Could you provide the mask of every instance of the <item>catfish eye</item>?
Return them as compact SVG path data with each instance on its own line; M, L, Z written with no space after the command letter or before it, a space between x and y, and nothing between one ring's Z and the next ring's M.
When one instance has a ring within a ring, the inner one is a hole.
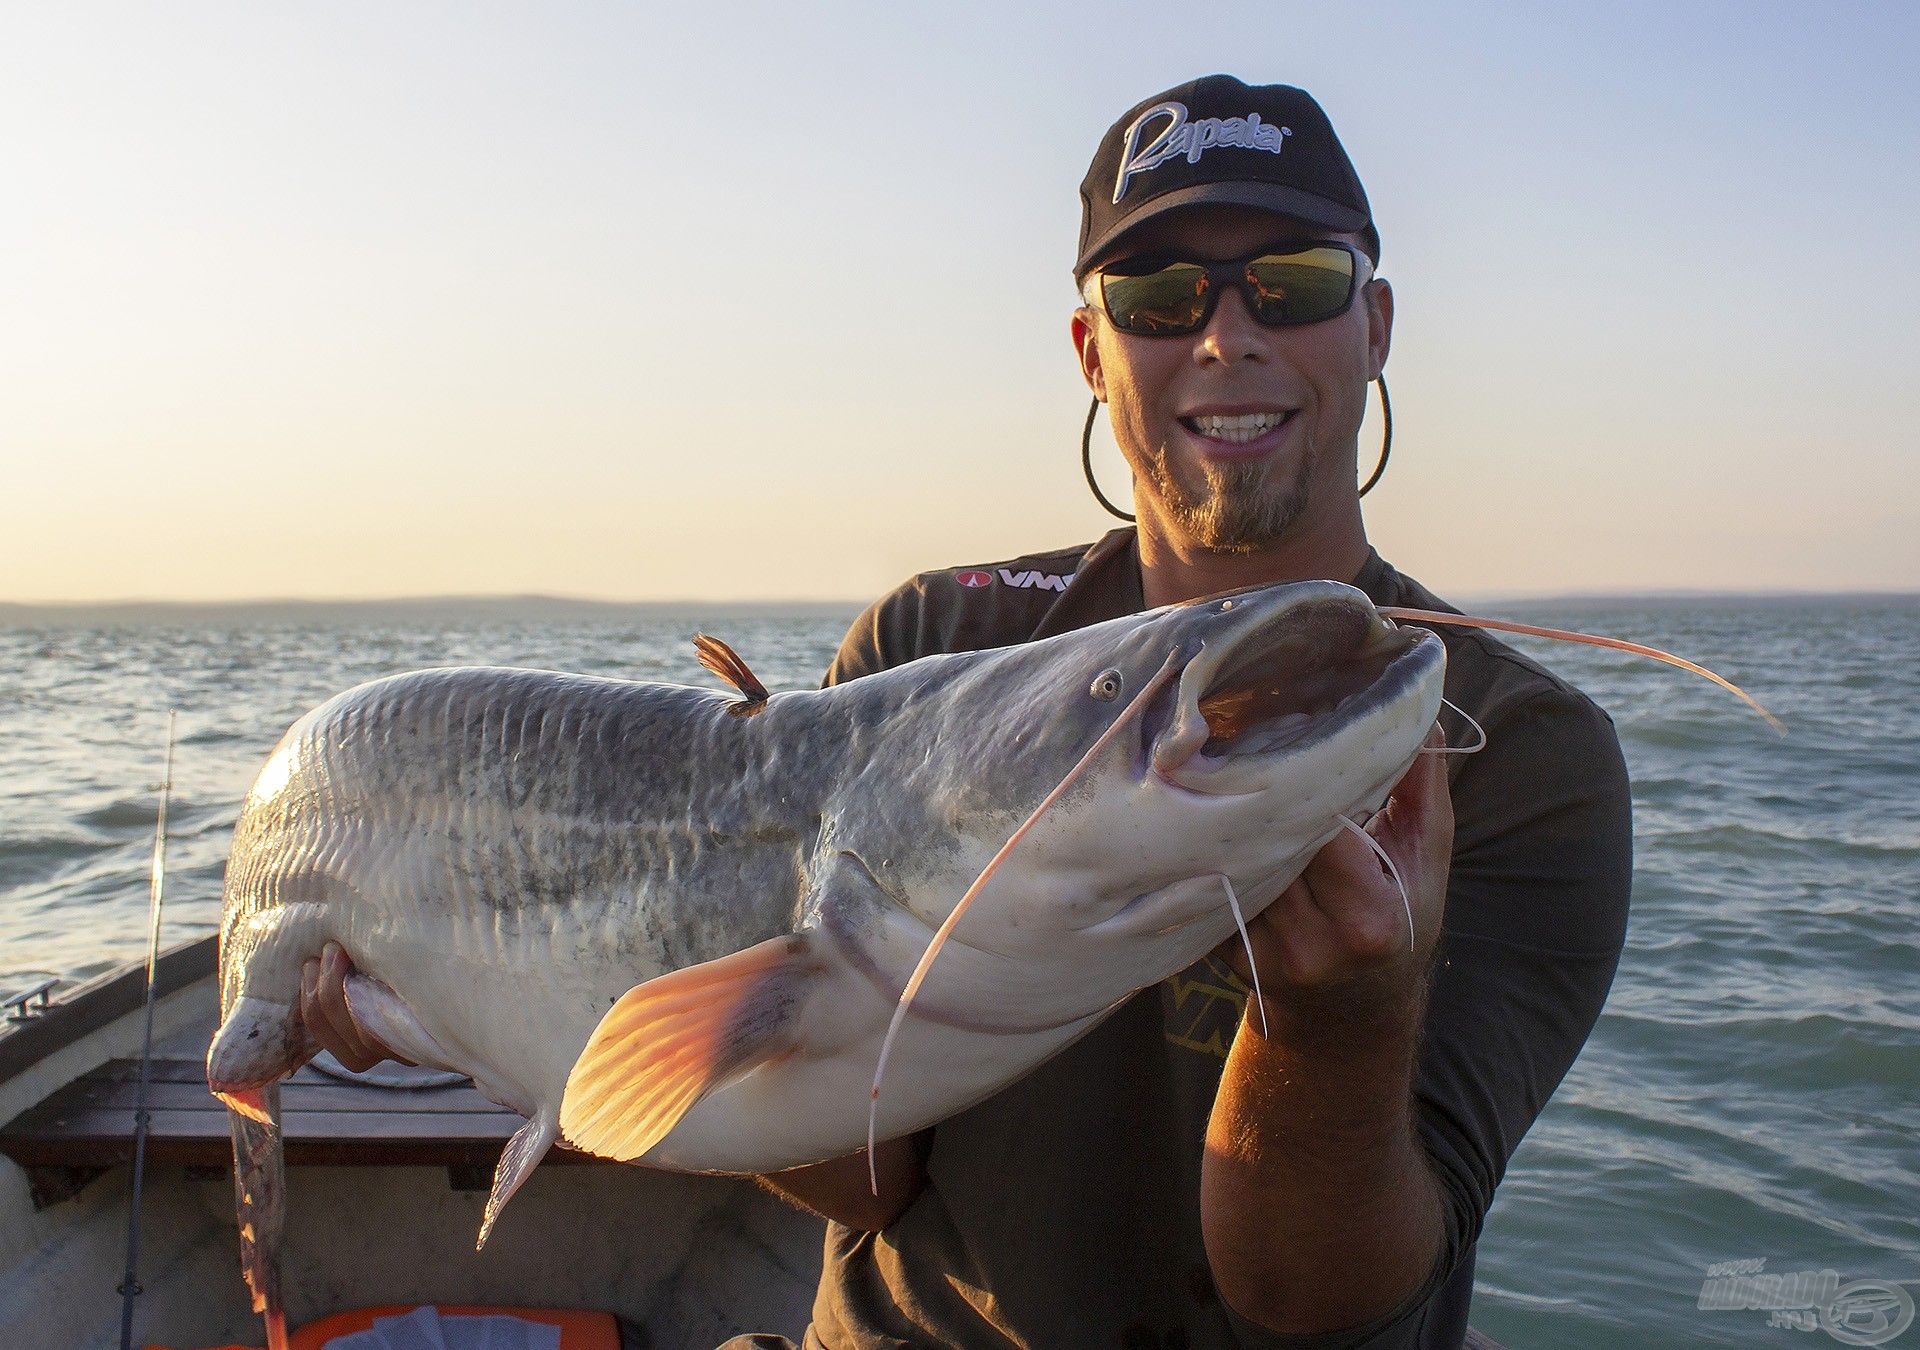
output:
M1118 669L1108 668L1095 677L1089 689L1090 696L1103 701L1111 701L1117 698L1123 687L1123 675Z

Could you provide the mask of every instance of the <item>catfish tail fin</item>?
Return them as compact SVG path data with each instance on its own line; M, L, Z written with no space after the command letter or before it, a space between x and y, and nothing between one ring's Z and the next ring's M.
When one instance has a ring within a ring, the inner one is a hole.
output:
M285 1176L283 1141L279 1124L280 1092L277 1080L248 1094L258 1114L234 1109L230 1115L235 1161L236 1203L243 1272L252 1295L253 1310L264 1315L269 1350L288 1350L288 1338L280 1284L280 1250L285 1214Z
M253 1310L265 1316L268 1350L287 1350L288 1340L281 1295L279 1258L285 1213L284 1142L280 1126L280 1083L310 1057L315 1048L292 1005L242 993L233 1000L208 1052L209 1088L229 1106L235 1165L236 1208L242 1270L252 1295Z

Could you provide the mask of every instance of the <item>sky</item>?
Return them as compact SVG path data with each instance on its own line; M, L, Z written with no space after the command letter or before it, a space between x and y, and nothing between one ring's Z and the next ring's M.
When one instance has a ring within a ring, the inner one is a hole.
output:
M548 593L611 599L871 598L917 570L986 562L1094 538L1111 525L1080 481L1077 434L1088 403L1068 338L1079 180L1106 125L1144 96L1211 70L1306 86L1326 107L1370 193L1395 294L1393 463L1366 503L1371 538L1388 559L1442 593L1920 588L1920 272L1911 223L1920 219L1920 10L1902 3L974 5L93 4L79 0L0 13L0 602ZM1102 428L1095 457L1110 494L1125 492L1125 469Z

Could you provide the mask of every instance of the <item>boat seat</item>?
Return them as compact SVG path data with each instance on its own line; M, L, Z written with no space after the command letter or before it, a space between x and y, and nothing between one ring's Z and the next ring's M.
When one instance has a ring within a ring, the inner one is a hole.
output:
M289 1165L441 1165L490 1169L523 1118L483 1098L470 1084L394 1089L343 1081L307 1065L282 1085L281 1116ZM0 1152L26 1168L100 1169L131 1160L139 1062L114 1060L74 1080L0 1128ZM208 1089L203 1060L155 1057L148 1088L147 1162L226 1168L232 1165L228 1110ZM603 1163L598 1159L561 1147L550 1153L547 1163Z

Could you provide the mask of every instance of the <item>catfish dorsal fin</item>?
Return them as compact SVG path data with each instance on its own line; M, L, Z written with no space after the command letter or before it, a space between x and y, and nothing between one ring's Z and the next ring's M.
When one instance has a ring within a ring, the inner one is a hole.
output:
M784 1057L793 1048L792 1021L821 965L805 932L775 937L739 952L651 979L626 992L603 1017L569 1074L559 1117L563 1139L585 1151L626 1162L639 1158L660 1142L702 1097L757 1067Z
M753 673L743 659L723 640L703 633L696 633L693 639L700 665L737 689L749 704L762 704L770 698L769 690Z

